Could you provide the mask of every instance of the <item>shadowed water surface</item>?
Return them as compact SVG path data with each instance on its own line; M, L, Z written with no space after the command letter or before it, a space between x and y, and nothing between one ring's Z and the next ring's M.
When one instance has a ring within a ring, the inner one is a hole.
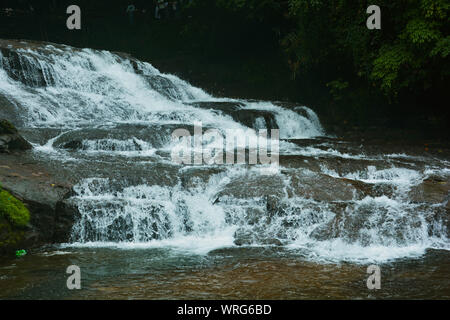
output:
M317 263L305 260L301 252L294 252L278 248L232 248L216 250L204 255L192 255L166 249L119 250L102 248L78 249L59 248L36 253L0 264L0 299L7 299L378 299L450 299L449 263L450 255L447 251L429 250L421 259L403 259L390 263L380 264L382 278L380 290L368 290L366 284L368 276L366 264L337 263ZM66 268L70 265L78 265L81 269L81 290L68 290L66 286Z

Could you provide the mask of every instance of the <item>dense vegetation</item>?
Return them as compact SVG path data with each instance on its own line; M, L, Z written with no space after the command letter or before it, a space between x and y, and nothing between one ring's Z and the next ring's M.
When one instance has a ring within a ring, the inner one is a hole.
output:
M450 67L447 59L450 52L449 20L450 2L443 0L391 1L385 0L376 2L382 8L383 18L383 28L379 31L367 31L366 26L367 13L366 15L367 1L323 0L289 0L286 18L295 24L288 33L282 37L281 44L288 56L288 61L294 77L296 73L313 69L326 69L330 79L335 75L341 75L348 79L334 79L327 84L335 92L347 88L351 76L361 78L384 94L392 98L397 97L404 90L412 92L418 89L424 91L437 86L450 74ZM263 19L267 16L265 11L272 12L280 7L280 1L234 0L230 1L219 1L225 8L246 9L248 15L254 18Z
M449 26L450 4L447 0L379 0L372 2L357 0L186 0L177 18L158 21L153 18L154 7L150 1L135 1L137 8L147 10L137 12L135 25L128 25L125 9L129 1L48 1L48 6L37 4L41 16L34 21L39 27L33 27L15 17L8 17L8 26L0 27L0 37L19 37L53 41L88 47L125 51L147 60L166 71L174 72L216 94L278 100L294 100L317 108L324 119L338 124L414 126L427 124L431 128L450 128L446 91L450 72L449 56L450 48ZM65 6L74 3L79 4L83 11L83 27L81 31L68 31L65 27ZM382 30L367 30L367 8L371 3L381 7Z

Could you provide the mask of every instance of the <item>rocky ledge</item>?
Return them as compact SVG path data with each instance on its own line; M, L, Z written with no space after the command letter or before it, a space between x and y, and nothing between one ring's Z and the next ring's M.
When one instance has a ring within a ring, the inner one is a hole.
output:
M5 199L0 199L0 205L8 207L7 200L18 200L17 204L22 202L29 211L29 222L23 226L19 226L9 219L6 214L2 215L0 210L0 255L13 255L15 250L24 249L29 250L46 244L67 242L72 225L77 213L76 209L67 200L72 193L72 183L65 181L61 181L40 164L34 161L30 151L31 145L23 138L12 124L5 120L0 120L0 191L4 191Z

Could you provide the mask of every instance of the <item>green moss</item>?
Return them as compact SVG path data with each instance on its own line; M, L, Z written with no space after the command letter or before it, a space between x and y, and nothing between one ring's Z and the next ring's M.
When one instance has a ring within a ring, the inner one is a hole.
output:
M15 198L8 192L4 190L0 189L0 217L6 218L13 226L18 227L24 227L28 224L30 219L30 215L29 211L22 202Z

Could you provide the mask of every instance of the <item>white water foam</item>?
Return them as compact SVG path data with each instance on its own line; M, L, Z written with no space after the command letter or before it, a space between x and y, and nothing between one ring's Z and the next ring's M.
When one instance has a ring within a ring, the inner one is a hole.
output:
M0 93L18 103L28 113L24 120L31 126L52 126L73 127L82 124L91 124L109 121L121 121L132 122L193 124L195 122L201 122L209 127L221 129L245 128L229 116L209 110L194 107L188 103L198 101L232 101L245 104L245 108L272 111L275 115L278 123L282 129L282 136L291 138L324 135L323 130L317 117L312 110L302 107L307 116L302 116L294 111L282 108L269 103L249 103L239 100L221 99L215 98L175 76L161 73L150 64L127 58L105 51L97 51L89 49L77 50L66 47L47 46L45 50L15 49L26 65L39 64L46 86L30 89L24 84L8 77L4 70L0 70ZM31 74L27 80L31 82L36 75ZM0 56L0 62L5 59L5 57ZM6 67L6 61L2 65Z

